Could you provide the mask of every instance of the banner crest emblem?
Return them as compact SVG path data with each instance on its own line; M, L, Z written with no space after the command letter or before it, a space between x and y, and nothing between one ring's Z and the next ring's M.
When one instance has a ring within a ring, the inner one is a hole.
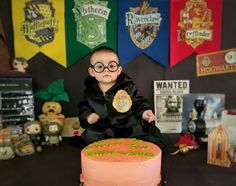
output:
M55 36L55 32L57 32L58 28L58 22L55 18L55 10L52 5L52 3L47 1L48 0L42 1L33 0L25 3L24 12L25 20L21 26L21 31L25 37L26 40L39 46L40 47L45 44L49 43L53 41Z
M143 49L144 49L150 46L153 42L157 36L157 32L160 26L162 19L161 15L162 14L158 13L158 8L154 8L149 6L148 1L144 0L141 6L142 7L136 7L134 8L130 7L130 11L126 13L126 24L129 28L130 36L133 42L138 48Z
M108 19L110 13L110 9L106 7L108 3L107 1L89 0L74 0L75 4L73 11L75 18L75 19L77 26L77 41L87 46L92 49L101 44L106 42L107 41L106 36L106 23Z
M205 40L212 40L212 36L213 34L211 28L213 24L211 20L211 15L212 11L211 10L207 8L207 3L203 0L188 0L185 5L184 9L180 11L180 21L177 25L181 28L178 31L178 41L184 41L193 48L195 48L200 45L204 43Z

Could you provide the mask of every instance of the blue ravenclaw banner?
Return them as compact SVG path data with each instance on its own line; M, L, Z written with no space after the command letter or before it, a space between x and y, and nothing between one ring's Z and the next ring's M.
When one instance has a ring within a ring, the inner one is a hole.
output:
M166 67L168 64L169 52L169 15L170 7L169 0L127 0L124 2L119 0L118 8L119 6L118 13L118 51L121 65L125 65L134 58L143 53L150 57L162 65Z
M67 0L65 5L66 9L66 28L67 58L67 62L68 66L70 66L79 60L87 55L92 51L99 47L104 46L112 48L116 51L117 39L117 21L116 23L117 15L117 0Z
M66 57L65 34L64 7L64 0L12 0L12 14L14 34L14 41L15 57L23 57L28 60L39 52L43 53L61 65L66 67Z

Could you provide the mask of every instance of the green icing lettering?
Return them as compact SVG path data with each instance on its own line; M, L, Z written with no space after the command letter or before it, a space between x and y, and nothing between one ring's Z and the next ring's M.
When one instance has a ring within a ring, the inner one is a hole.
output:
M127 152L123 150L122 149L121 154L125 155L126 153Z
M145 153L143 152L136 152L136 155L139 156L144 156Z
M105 150L100 150L102 151L98 151L94 154L99 155L104 155L106 153Z
M145 156L152 157L156 156L154 155L156 154L151 152L147 152L146 151Z
M142 146L141 148L145 149L149 149L149 147L147 146Z
M142 149L149 149L149 147L147 145L141 146L137 144L129 144L130 149L131 148Z
M85 155L90 156L94 156L94 153L93 152L89 152Z
M114 150L114 155L119 155L120 153L116 150Z
M134 156L136 153L132 151L131 151L127 153L129 154L127 155Z
M85 147L86 152L87 151L92 149L92 147L90 146L86 146L88 147Z
M104 150L98 149L101 147L117 145L121 145L125 144L124 141L125 140L121 138L112 141L108 143L104 142L105 141L100 142L96 142L92 145L85 147L85 150L88 151L86 155L89 156L94 156L113 155L122 155L137 156L141 156L152 157L156 156L156 153L150 152L146 152L144 151L149 149L149 146L145 145L140 145L140 143L138 143L143 141L133 138L129 141L132 143L127 143L128 147L132 149L143 150L143 152L137 151L124 151L126 150L119 151L115 149L116 150ZM91 150L95 150L97 147L98 151L94 152L91 152Z
M105 145L102 143L97 143L96 142L95 147L103 147Z
M113 154L113 152L114 151L110 150L109 149L108 154Z

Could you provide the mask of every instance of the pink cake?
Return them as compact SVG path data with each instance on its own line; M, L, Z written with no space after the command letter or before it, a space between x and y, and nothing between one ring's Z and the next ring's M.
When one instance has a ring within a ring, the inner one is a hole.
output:
M81 158L82 172L80 178L81 182L86 186L157 186L160 182L161 178L160 174L161 166L161 151L159 147L151 143L136 139L132 138L113 138L96 142L91 144L84 148L81 152Z

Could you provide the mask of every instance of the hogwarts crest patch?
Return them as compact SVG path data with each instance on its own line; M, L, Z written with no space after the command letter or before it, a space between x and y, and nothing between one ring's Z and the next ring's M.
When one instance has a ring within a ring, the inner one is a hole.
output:
M132 105L132 101L128 93L124 90L119 90L115 95L115 96L112 103L113 106L118 112L123 113L127 112L131 107Z

